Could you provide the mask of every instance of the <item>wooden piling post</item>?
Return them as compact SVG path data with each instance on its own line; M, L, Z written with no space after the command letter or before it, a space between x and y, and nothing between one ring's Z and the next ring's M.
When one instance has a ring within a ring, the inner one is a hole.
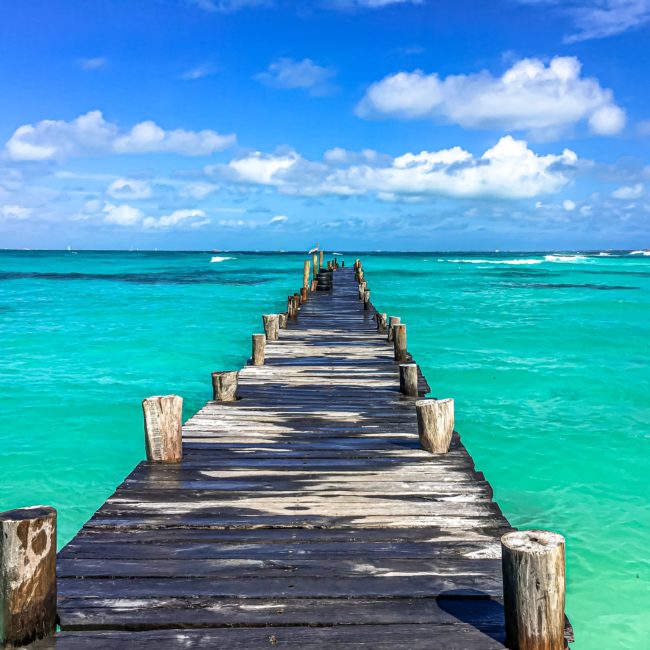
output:
M57 514L55 509L47 506L33 506L0 513L0 647L21 647L55 632L57 621L56 549Z
M303 304L308 300L308 293L307 289L304 287L300 289L300 303Z
M363 301L363 295L365 291L367 288L367 283L364 281L359 283L359 289L358 287L359 295L359 299Z
M400 361L400 362L405 360L407 355L407 345L406 324L395 324L393 330L394 356L395 360Z
M265 356L266 334L252 334L252 364L255 366L259 366L264 365L265 361Z
M400 364L399 369L400 392L407 396L416 397L419 395L418 388L418 368L416 363L408 363L406 364Z
M309 259L308 261L308 259L304 261L303 276L303 286L306 290L309 286L310 268L311 263Z
M377 331L380 333L385 333L387 329L387 313L376 313Z
M183 398L174 394L165 396L154 396L144 399L142 403L144 418L145 440L147 460L151 462L170 463L178 463L182 458L182 412Z
M323 268L324 251L322 250L320 250L319 255L319 270Z
M418 429L421 447L431 453L447 453L450 445L454 426L454 399L425 399L416 401L415 405L417 414Z
M293 300L295 316L297 317L299 313L300 309L301 301L299 292L295 292L293 296Z
M345 262L343 259L341 262L341 268L344 268L345 266Z
M239 371L221 371L212 373L213 397L213 401L223 401L221 402L235 401L237 397L238 381Z
M317 289L318 284L318 280L317 279L313 279L311 283L311 292L315 292Z
M387 341L390 342L393 340L393 326L400 324L401 318L397 316L390 316L388 321L387 334Z
M279 328L282 329L286 329L287 325L288 314L285 312L286 313L282 313L278 314L278 318Z
M369 310L370 306L370 291L366 290L367 291L364 291L363 299L364 305L364 310Z
M313 271L312 278L315 278L318 273L319 273L320 269L318 265L318 254L314 252L313 257Z
M266 314L262 316L264 329L267 341L277 341L279 337L279 318L278 314Z
M564 649L565 593L565 541L562 535L546 530L527 530L507 533L501 538L505 620L506 632L506 646L515 650L560 650Z

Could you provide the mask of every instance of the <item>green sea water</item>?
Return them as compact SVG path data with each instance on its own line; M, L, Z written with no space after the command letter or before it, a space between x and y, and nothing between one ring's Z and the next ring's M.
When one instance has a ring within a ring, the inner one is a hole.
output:
M650 649L650 259L641 254L355 254L345 255L347 261L362 256L374 306L408 323L408 346L426 374L434 396L456 398L457 431L495 489L495 496L512 525L553 529L566 535L568 559L568 612L578 637L573 649ZM143 456L141 400L147 395L174 392L184 396L186 418L210 398L210 371L243 366L249 354L250 334L261 329L260 313L280 311L301 281L303 255L288 254L221 253L217 262L210 253L72 252L3 251L0 256L0 510L38 503L51 504L59 509L60 545L66 542Z

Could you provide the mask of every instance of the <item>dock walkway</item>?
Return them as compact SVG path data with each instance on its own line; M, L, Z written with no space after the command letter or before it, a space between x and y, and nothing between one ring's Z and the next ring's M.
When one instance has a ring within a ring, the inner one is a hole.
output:
M56 637L40 641L38 648L153 648L396 648L489 649L504 647L500 537L511 528L492 498L492 490L455 433L448 455L433 455L420 449L414 401L398 391L398 368L384 334L378 334L373 309L363 310L352 268L334 272L334 290L313 293L276 342L267 343L265 366L246 366L239 375L239 401L207 403L183 428L183 460L177 464L140 463L58 556L58 612L61 628ZM429 391L424 378L420 377L420 392Z

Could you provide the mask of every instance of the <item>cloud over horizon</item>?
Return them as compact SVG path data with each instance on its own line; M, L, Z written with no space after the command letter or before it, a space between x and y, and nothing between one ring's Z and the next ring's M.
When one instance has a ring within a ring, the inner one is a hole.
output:
M275 188L279 193L297 196L357 196L371 194L382 200L411 199L425 197L522 199L558 192L570 182L569 170L577 165L578 159L573 151L566 149L560 154L539 155L530 149L525 141L506 136L480 156L476 156L459 147L432 152L408 153L393 158L370 151L356 154L340 149L327 151L323 161L308 161L293 150L275 154L255 152L233 160L228 165L211 165L206 168L206 174L220 176L232 182Z

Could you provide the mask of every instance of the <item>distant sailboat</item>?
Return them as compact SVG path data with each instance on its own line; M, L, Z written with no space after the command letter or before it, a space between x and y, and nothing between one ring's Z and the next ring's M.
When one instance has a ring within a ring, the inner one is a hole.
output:
M70 252L72 254L77 254L77 252L76 251L72 251L70 245L68 244L67 248L68 252Z

